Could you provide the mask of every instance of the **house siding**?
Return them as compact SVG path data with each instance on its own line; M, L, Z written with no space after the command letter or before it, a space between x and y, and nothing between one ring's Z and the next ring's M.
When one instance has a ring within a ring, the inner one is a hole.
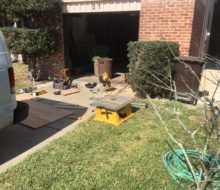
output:
M190 55L198 56L200 48L205 8L204 3L200 0L141 0L141 4L139 30L139 40L144 41L161 40L172 41L176 42L180 44L180 48L181 54L185 56ZM55 76L59 76L61 68L65 67L64 58L63 28L62 11L60 10L56 10L58 11L47 18L44 18L44 22L47 27L51 27L55 28L59 31L60 37L59 50L55 54L45 57L41 58L41 64L37 66L41 77ZM71 2L74 3L80 0L63 0L63 4ZM82 0L82 2L88 2L88 0Z
M186 56L191 55L198 56L200 47L201 36L203 23L204 7L203 3L199 0L142 0L142 3L140 15L139 40L145 41L160 40L172 41L176 42L180 44L180 48L181 54Z

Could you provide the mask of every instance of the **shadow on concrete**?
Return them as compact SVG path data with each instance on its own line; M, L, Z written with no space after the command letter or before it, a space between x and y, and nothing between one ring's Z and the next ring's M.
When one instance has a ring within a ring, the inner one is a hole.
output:
M2 164L12 159L44 141L45 140L57 133L61 130L72 124L77 121L76 117L82 117L86 112L88 108L79 106L80 109L76 110L73 115L75 117L68 116L57 121L49 124L43 127L36 129L31 128L20 124L13 125L0 130L0 164ZM56 106L56 104L64 104L68 106L77 106L79 105L70 104L63 102L55 101L47 99L41 99L40 102L47 105Z

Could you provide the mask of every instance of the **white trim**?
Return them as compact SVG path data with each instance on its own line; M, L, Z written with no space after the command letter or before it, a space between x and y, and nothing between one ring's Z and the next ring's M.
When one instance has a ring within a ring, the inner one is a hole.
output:
M141 0L61 0L62 4L62 13L85 13L112 12L132 11L140 11L141 9Z

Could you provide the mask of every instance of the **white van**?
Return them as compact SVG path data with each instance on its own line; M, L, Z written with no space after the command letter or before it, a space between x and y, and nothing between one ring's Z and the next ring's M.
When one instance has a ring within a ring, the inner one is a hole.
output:
M14 72L12 66L7 48L2 34L0 30L0 129L4 127L8 126L14 123L17 123L21 121L27 117L28 115L29 108L27 104L23 102L16 102L15 95L15 83Z

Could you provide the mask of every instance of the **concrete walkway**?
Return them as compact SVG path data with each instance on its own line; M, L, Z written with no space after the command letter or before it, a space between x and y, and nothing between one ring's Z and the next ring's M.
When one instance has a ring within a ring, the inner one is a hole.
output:
M209 60L206 64L204 69L202 75L200 86L200 90L205 90L209 92L209 98L213 98L212 97L215 91L215 100L218 102L220 102L220 86L217 86L218 79L219 81L220 79L220 63L215 62L217 61Z
M134 96L134 94L128 86L123 83L122 78L118 78L113 82L113 86L117 88L114 91L106 93L105 92L93 93L88 89L85 86L86 83L96 81L98 82L96 78L92 76L79 78L73 82L77 83L81 90L81 92L79 93L67 96L57 96L53 94L53 90L52 83L48 83L39 86L46 88L47 92L49 92L39 97L44 98L39 102L49 105L60 103L67 103L73 105L78 105L87 108L86 110L77 111L76 115L83 118L80 120L74 120L69 117L64 118L60 120L38 129L33 129L19 124L10 126L0 130L0 172L4 172L9 168L17 164L38 150L40 150L51 142L61 137L68 132L75 130L77 125L85 121L89 118L94 115L95 108L89 105L97 98L103 97L107 95L111 95L116 94L126 96ZM98 89L102 88L99 84Z

